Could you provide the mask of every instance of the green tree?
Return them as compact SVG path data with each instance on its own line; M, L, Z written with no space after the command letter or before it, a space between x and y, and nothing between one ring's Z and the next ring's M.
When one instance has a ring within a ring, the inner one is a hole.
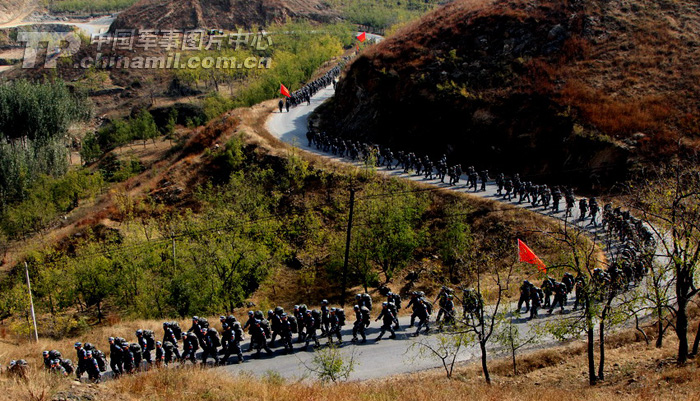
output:
M99 145L98 139L94 133L88 133L84 136L79 153L81 157L84 164L89 164L93 162L99 158L102 154L102 150Z
M355 234L360 248L367 259L371 261L382 270L386 283L391 280L396 272L402 270L412 258L415 250L421 244L423 232L419 229L420 218L425 210L427 203L422 196L411 193L405 193L400 193L388 199L381 197L372 198L372 194L367 195L367 199L359 204L358 223L359 227Z
M142 140L145 148L147 140L155 140L159 135L159 131L157 126L151 113L144 109L139 112L136 117L129 121L131 133L134 139Z

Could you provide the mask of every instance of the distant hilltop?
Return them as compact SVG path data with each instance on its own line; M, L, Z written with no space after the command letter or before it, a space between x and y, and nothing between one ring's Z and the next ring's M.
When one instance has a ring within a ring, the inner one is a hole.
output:
M284 22L289 18L298 19L304 19L321 22L330 22L338 18L337 14L321 0L155 0L142 0L120 14L110 28L113 33L116 29L193 29L197 28L224 29L244 28L248 29L255 26L264 26L271 23Z

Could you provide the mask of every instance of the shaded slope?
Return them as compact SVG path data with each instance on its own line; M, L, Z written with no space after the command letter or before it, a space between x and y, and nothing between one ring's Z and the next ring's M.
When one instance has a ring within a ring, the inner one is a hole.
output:
M605 1L549 2L462 0L434 12L363 54L352 65L340 84L335 99L320 111L322 129L344 136L390 145L394 151L401 149L447 155L451 162L510 173L521 172L534 179L607 187L638 167L638 163L677 153L678 137L687 150L694 148L698 129L699 71L697 65L700 16L698 4L688 1L673 2L660 0L610 3Z

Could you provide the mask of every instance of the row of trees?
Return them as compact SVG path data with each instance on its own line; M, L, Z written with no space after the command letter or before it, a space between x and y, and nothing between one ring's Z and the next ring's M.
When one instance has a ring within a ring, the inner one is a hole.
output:
M90 118L92 108L84 95L73 93L60 81L32 83L23 79L0 85L0 212L8 205L25 199L29 193L29 189L41 175L59 177L66 173L69 165L66 135L71 124Z

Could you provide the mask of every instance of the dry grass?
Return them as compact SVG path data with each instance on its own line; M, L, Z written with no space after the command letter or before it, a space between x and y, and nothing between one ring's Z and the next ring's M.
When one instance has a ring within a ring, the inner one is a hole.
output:
M675 111L666 97L662 96L649 96L638 99L615 99L591 88L577 80L570 80L561 91L563 101L576 107L581 111L582 117L604 132L609 133L614 133L619 137L624 137L639 132L652 133L658 133L664 130L670 116L674 115Z

